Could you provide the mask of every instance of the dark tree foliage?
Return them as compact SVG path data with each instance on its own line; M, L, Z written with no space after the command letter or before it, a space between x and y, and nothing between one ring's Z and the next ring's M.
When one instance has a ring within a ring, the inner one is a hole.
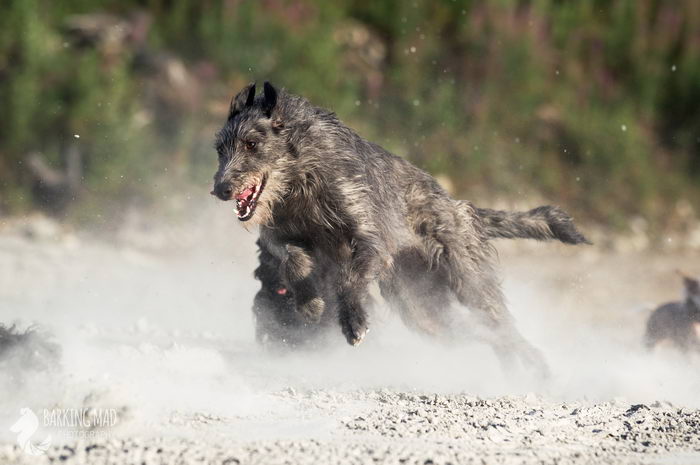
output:
M339 113L359 131L434 173L449 178L459 194L470 198L543 196L595 221L622 227L631 215L646 215L660 230L671 224L679 198L697 204L700 175L700 4L694 0L667 2L656 0L565 1L545 0L493 1L257 0L109 0L6 0L0 20L0 214L39 206L57 210L87 203L101 206L108 200L148 201L157 189L173 182L201 182L215 160L211 146L212 132L234 90L251 81L269 79ZM58 182L65 202L55 207L36 185ZM79 186L70 183L71 155L79 159ZM51 170L41 173L28 162L33 156Z

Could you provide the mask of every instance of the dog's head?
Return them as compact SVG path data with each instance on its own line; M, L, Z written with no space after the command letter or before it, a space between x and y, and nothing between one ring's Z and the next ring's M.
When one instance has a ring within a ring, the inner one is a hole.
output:
M262 224L269 223L273 206L284 196L290 178L289 173L294 158L289 129L286 125L280 103L281 94L269 83L265 81L263 95L256 96L256 84L249 84L233 98L226 123L216 137L216 147L219 162L218 169L214 177L214 187L212 194L225 201L235 200L235 211L239 220Z
M686 301L692 304L695 308L700 316L700 280L684 275L683 278L684 287L685 291Z

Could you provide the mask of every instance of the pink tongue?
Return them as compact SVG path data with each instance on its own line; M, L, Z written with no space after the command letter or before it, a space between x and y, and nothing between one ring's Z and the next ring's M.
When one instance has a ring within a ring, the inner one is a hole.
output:
M242 192L236 195L236 199L238 200L242 200L246 199L254 193L254 187L249 187Z

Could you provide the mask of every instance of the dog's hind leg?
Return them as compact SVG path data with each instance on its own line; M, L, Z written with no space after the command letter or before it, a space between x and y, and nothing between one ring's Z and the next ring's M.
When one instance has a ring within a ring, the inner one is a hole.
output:
M382 296L394 311L399 315L406 326L430 337L443 340L449 331L449 322L445 317L450 306L449 289L446 285L444 280L440 278L435 270L430 270L427 260L416 249L408 249L402 251L394 257L394 266L392 272L384 279L380 281L379 285Z
M547 365L541 353L524 339L517 330L507 308L493 264L495 260L495 250L488 242L488 237L473 208L469 205L444 202L433 206L431 210L442 213L428 222L424 220L422 234L425 247L429 252L453 294L460 304L470 309L484 330L480 332L479 337L489 343L506 367L512 366L514 361L518 360L537 371L542 376L546 376L548 371ZM468 328L470 332L479 328Z
M479 323L479 338L489 343L506 370L514 369L517 360L527 367L535 370L539 376L545 378L549 377L549 370L546 362L541 352L529 343L518 331L504 301L499 284L494 274L480 274L478 283L468 281L457 289L453 289L460 303L467 307L475 313Z
M490 345L505 371L512 372L518 370L518 362L535 369L540 376L548 377L548 368L540 352L526 341L516 328L505 306L496 281L483 280L478 287L466 285L460 287L460 294L455 293L444 269L429 269L429 262L417 251L410 249L395 255L393 272L379 283L382 296L399 315L407 326L441 342L451 344L475 340ZM464 314L464 306L475 311ZM460 305L455 305L453 296L457 296Z
M468 296L464 295L465 289L459 300L477 313L477 319L480 323L479 328L484 330L479 332L481 338L489 343L505 368L510 369L515 368L517 359L528 368L534 369L539 375L545 378L549 377L549 369L542 353L525 339L516 328L513 319L500 296L495 300L494 293L500 294L500 290L483 292L483 286L497 286L496 282L489 284L482 282L479 288L472 288Z
M518 360L527 368L535 370L536 374L544 379L548 379L550 375L549 368L541 352L524 338L515 326L511 316L509 314L506 319L500 321L494 326L487 326L489 332L486 336L498 358L506 369L517 369L516 363Z

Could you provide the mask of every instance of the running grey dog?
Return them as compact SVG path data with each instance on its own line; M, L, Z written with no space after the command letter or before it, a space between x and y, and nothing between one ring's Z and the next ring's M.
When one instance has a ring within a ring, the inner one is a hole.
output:
M331 112L311 105L306 99L278 90L266 81L263 94L256 97L255 83L244 88L232 101L228 118L216 139L219 164L212 193L223 200L235 200L238 220L260 224L260 241L279 262L283 283L293 296L296 311L309 321L319 321L327 308L318 281L313 279L315 270L332 270L339 324L349 344L358 345L368 331L369 283L376 281L385 300L400 313L404 321L422 331L437 336L455 329L455 320L447 316L452 303L472 309L489 335L487 339L503 362L511 363L515 357L545 373L547 367L539 352L520 336L506 307L494 266L495 251L489 242L492 237L556 239L571 245L588 242L575 228L569 215L554 207L542 207L520 214L477 208L468 202L453 200L430 175L354 133Z
M683 281L685 298L680 302L672 302L661 305L651 314L647 322L646 332L644 341L647 348L651 350L659 343L663 341L668 341L683 352L691 350L700 351L700 340L696 331L696 325L700 325L700 282L696 279L680 273Z

